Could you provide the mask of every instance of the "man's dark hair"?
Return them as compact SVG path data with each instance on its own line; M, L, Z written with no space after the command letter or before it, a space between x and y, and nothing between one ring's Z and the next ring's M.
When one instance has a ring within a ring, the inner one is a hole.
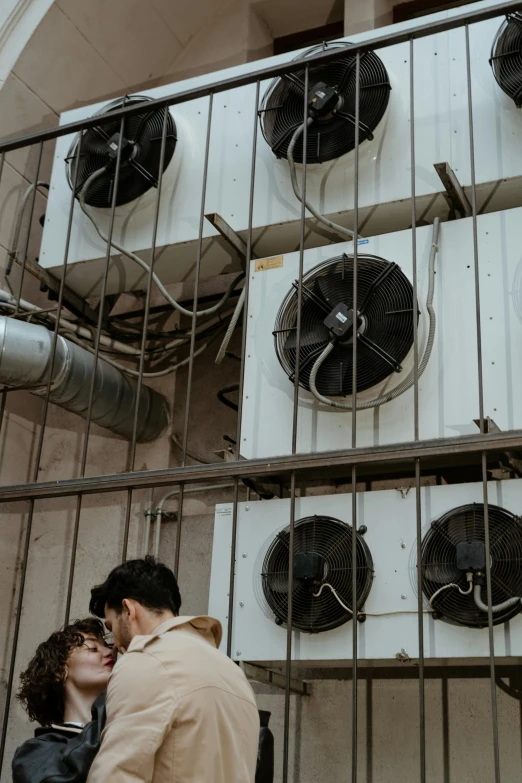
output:
M112 570L104 583L95 587L91 591L91 599L89 607L91 613L103 619L106 605L118 614L122 612L122 599L134 599L147 609L158 612L169 610L178 615L181 604L181 599L177 582L173 572L166 566L150 555L142 559L138 559L125 562Z
M64 685L66 674L66 666L69 656L73 649L80 647L85 643L85 636L93 636L105 644L105 633L103 624L96 618L89 618L82 620L77 620L54 633L45 641L40 644L27 668L20 676L21 687L16 695L32 721L38 721L43 727L63 722L65 701L64 692Z

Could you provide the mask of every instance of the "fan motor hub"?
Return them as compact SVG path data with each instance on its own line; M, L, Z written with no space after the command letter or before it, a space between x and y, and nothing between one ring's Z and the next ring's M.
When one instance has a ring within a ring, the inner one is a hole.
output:
M323 581L325 575L326 561L318 552L307 552L305 553L296 553L294 557L294 566L293 571L294 579L301 581L305 584L315 588L319 584Z
M112 136L107 142L107 153L111 161L116 161L120 144L120 137L121 139L121 164L133 158L136 152L136 146L135 142L131 141L124 137L121 138L121 134L117 132L112 135Z
M328 119L337 111L341 108L343 102L342 97L335 88L323 82L317 82L308 93L308 108L309 116L315 119Z
M469 542L461 541L456 544L456 563L457 567L460 571L469 572L481 571L485 570L486 562L484 541L473 541Z

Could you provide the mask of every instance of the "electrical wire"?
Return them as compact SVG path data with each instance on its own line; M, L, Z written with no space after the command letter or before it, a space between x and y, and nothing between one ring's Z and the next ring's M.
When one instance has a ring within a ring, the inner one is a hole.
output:
M221 364L226 354L231 338L241 314L242 309L244 305L246 288L243 288L242 290L232 317L215 360L215 364Z
M174 300L155 273L151 271L149 265L138 256L113 240L109 244L116 250L135 262L148 274L152 273L152 278L158 288L165 298L173 308L182 314L188 317L192 317L194 313L180 305L176 300ZM105 173L106 169L105 167L96 171L88 178L79 194L79 201L81 209L89 219L100 237L104 242L109 243L109 238L104 234L86 205L85 200L88 190L94 181ZM217 303L210 308L197 312L195 316L200 317L217 313L226 303L230 297L236 285L244 276L244 272L240 272L238 276L234 278L221 298Z
M215 461L210 460L199 455L186 449L185 450L186 454L192 459L197 462L201 464L214 464ZM182 444L174 433L171 433L170 438L171 442L181 451L183 451L183 447Z
M190 356L176 364L168 367L160 371L142 373L142 378L151 378L162 377L172 373L189 363ZM133 377L140 378L139 372L123 365L106 356L102 356L102 360L124 373ZM79 345L90 353L95 354L95 349L77 338L74 333L70 333L65 330L60 332L73 342ZM208 341L193 354L194 357L201 355L206 348L210 345L211 341Z
M311 594L315 597L319 597L325 587L329 588L340 605L353 616L353 611L343 602L336 591L331 584L326 582L321 585L319 592ZM378 613L370 613L363 610L360 612L366 616L373 617L401 614L418 614L417 610L396 610ZM427 613L431 614L431 610L423 610L423 613Z
M454 588L458 589L459 593L463 595L470 595L473 589L473 584L472 580L468 579L469 583L469 587L467 590L463 590L458 584L454 583L447 584L443 586L433 593L429 600L429 604L430 608L433 608L433 602L437 596L446 590L450 588Z
M349 239L354 239L354 232L330 220L316 210L302 195L299 189L293 152L296 142L304 130L304 123L294 132L287 151L287 157L289 165L291 180L294 193L298 200L305 205L305 206L314 217L329 228ZM314 120L310 116L307 120L307 125L310 125Z
M432 243L430 251L429 268L429 281L426 307L429 317L429 331L423 356L418 368L417 378L421 377L429 361L433 347L436 329L436 317L433 305L435 273L435 260L438 249L438 241L440 222L439 218L435 218L433 225ZM315 362L310 373L309 383L310 391L317 400L329 406L351 411L353 406L349 403L333 400L320 394L317 389L316 380L320 368L334 347L336 340L332 340L322 352ZM395 399L409 389L415 381L415 373L414 368L401 384L389 393L379 398L364 402L358 402L356 406L357 410L374 408Z

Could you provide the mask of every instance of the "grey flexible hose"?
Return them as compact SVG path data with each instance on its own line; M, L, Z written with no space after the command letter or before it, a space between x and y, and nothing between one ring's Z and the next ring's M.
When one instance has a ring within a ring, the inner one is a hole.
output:
M241 314L245 299L245 288L243 288L232 317L217 355L215 361L216 364L221 364L224 358L233 333Z
M492 606L492 612L495 613L500 612L522 602L521 597L513 597L508 599L500 604ZM482 601L481 594L481 585L474 585L473 595L476 606L483 612L488 612L488 606Z
M432 242L429 261L429 280L426 307L429 317L429 331L424 353L418 368L418 379L422 375L429 361L434 343L436 328L436 317L433 304L435 281L435 261L438 248L438 242L440 223L439 217L434 219L433 227ZM334 347L334 343L330 342L317 359L311 370L309 383L310 389L315 398L329 406L346 410L352 410L352 404L340 402L325 397L317 391L316 380L319 369ZM406 391L413 385L415 378L415 373L413 369L402 383L391 392L379 398L364 402L357 403L357 410L370 409L379 406L396 398Z
M293 151L296 143L299 137L303 132L304 128L304 123L294 133L288 147L287 156L290 170L291 180L294 192L298 200L303 204L303 197L299 189L296 172L295 163L293 156ZM318 220L331 229L350 239L354 239L354 232L330 220L320 213L305 199L304 204L311 214ZM308 118L307 123L309 125L313 122L313 118Z
M90 220L102 240L108 243L109 239L102 231L88 209L85 203L86 194L92 183L105 172L105 167L93 173L86 181L79 195L79 202L82 210ZM197 317L212 315L220 310L230 297L236 285L244 275L242 271L231 283L220 300L213 306L205 310L196 312ZM189 317L193 317L194 313L180 305L177 301L173 299L161 282L157 275L153 272L152 277L157 287L171 306L183 315ZM132 252L126 249L113 240L111 240L111 246L118 251L136 263L149 274L150 270L149 265L138 256Z

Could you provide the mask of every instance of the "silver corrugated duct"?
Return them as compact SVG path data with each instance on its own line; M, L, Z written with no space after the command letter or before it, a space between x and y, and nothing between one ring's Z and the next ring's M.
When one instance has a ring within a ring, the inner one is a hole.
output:
M51 367L53 336L45 327L2 316L0 320L0 383L9 386L35 386L31 393L41 396L45 395ZM130 439L132 435L137 389L137 382L102 360L98 359L92 409L92 421ZM50 396L51 402L86 418L88 406L91 379L94 371L94 356L86 350L58 335ZM169 406L164 396L144 384L140 391L137 437L138 442L152 442L165 431L169 420Z

